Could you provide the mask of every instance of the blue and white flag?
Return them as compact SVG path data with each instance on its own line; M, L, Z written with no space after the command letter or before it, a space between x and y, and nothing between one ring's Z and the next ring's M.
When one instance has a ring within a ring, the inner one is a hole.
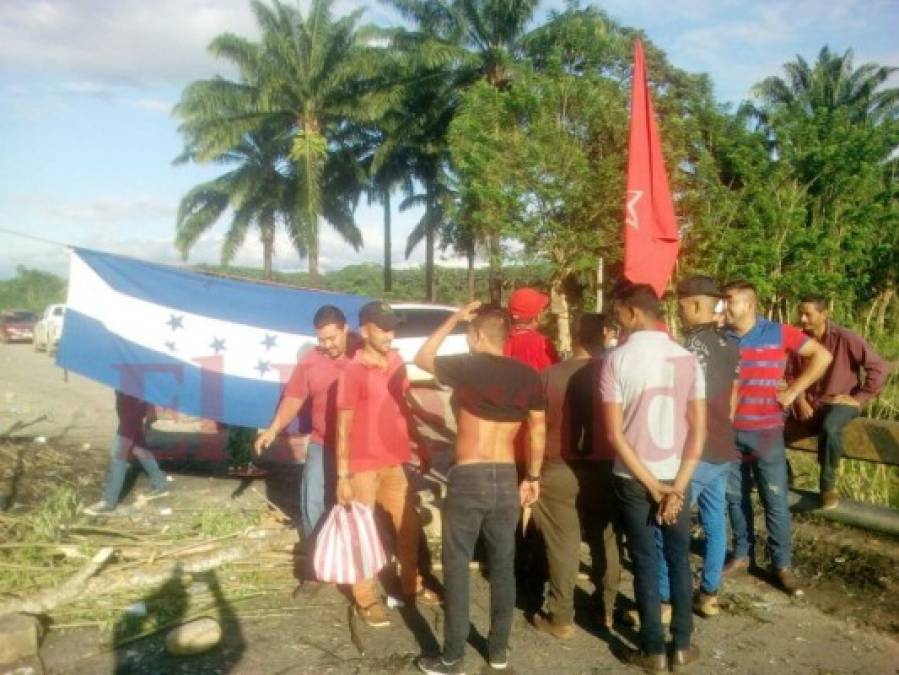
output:
M358 296L291 288L269 284L229 279L84 249L76 249L72 252L66 316L57 358L58 365L149 402L194 416L246 427L265 427L271 421L283 387L300 355L317 344L312 317L323 304L334 305L345 313L351 325L356 325L359 308L370 300Z

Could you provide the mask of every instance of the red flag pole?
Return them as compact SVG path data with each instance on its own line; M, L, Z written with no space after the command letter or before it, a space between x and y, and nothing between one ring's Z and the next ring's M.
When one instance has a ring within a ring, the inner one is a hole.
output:
M647 84L642 42L637 39L634 49L634 71L633 75L625 211L624 236L625 247L624 266L625 277L632 282L650 284L660 298L668 284L678 253L678 230L651 99Z

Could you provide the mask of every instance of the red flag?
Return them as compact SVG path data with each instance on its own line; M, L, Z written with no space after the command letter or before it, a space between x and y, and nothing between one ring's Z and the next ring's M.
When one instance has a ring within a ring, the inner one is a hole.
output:
M661 298L670 277L678 252L678 230L652 104L646 82L646 73L642 43L638 40L635 44L628 160L626 209L624 242L625 246L624 275L632 282L650 284Z

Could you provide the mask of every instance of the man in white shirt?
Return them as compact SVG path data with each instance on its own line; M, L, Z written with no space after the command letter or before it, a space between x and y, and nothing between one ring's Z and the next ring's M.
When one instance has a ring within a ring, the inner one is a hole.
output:
M672 666L684 666L698 658L698 648L692 644L692 581L689 563L690 524L688 507L690 480L700 458L706 433L705 381L697 358L655 327L661 318L660 304L651 287L639 284L627 287L616 296L614 311L617 322L628 335L627 342L606 356L601 375L600 388L607 434L616 454L614 472L621 517L634 570L634 591L640 617L640 650L627 655L626 661L651 673L668 671L659 592L656 530L660 527L668 566L672 612L671 631L674 644Z

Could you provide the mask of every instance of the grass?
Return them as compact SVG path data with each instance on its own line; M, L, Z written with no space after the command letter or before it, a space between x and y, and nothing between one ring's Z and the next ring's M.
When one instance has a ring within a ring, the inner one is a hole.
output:
M899 467L843 458L841 461L837 476L836 488L840 494L847 498L860 502L899 509ZM820 470L816 454L800 451L790 451L788 457L793 470L794 484L796 488L814 491L818 491Z

